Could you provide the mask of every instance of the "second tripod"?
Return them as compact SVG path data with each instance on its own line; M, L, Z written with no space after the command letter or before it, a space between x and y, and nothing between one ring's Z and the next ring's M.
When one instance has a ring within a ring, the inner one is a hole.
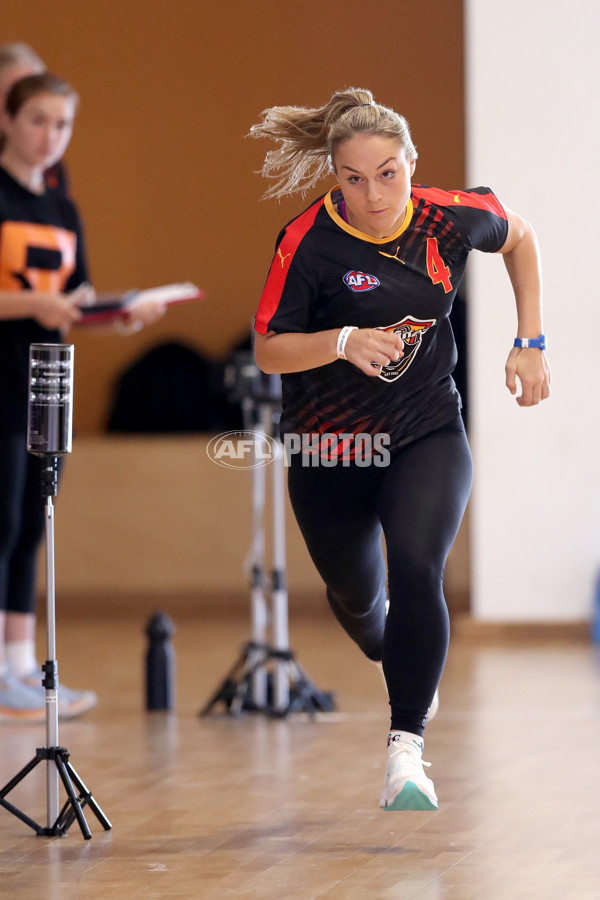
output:
M252 474L252 541L249 563L251 578L251 641L243 645L240 655L200 714L205 716L220 702L231 715L238 715L243 711L259 712L271 716L281 717L293 711L316 712L331 712L334 708L333 695L318 688L306 675L289 647L288 600L286 581L285 516L285 468L284 451L279 439L279 423L281 412L281 381L279 376L264 376L257 368L250 354L240 354L230 384L233 398L241 401L246 434L252 434L254 451ZM272 513L271 518L272 570L266 572L266 517L267 471L271 474ZM273 451L271 460L264 465L269 447Z

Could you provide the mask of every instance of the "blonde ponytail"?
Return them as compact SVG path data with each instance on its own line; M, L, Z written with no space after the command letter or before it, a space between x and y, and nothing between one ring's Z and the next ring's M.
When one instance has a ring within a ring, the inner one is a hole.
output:
M19 42L12 42L8 43L0 44L0 74L6 70L18 66L29 66L36 71L44 71L46 66L37 54L29 45Z
M264 194L264 198L279 198L289 194L307 192L331 171L331 161L338 143L360 133L394 136L404 148L409 162L417 157L406 119L394 111L374 103L372 94L369 90L351 88L345 91L334 93L326 105L315 109L292 106L276 106L263 111L261 122L251 127L250 136L256 138L267 138L279 144L279 149L267 151L260 174L274 182Z

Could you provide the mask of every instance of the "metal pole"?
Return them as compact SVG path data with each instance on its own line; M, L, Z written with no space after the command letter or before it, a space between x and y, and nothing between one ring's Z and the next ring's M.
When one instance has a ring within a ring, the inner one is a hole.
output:
M54 535L54 510L52 497L48 495L46 503L45 535L46 539L46 589L47 611L47 663L52 664L56 673L55 601ZM58 677L50 682L50 687L46 686L46 748L58 748ZM47 824L50 829L57 820L59 813L59 772L53 759L46 760L47 772ZM46 672L45 681L53 676Z
M272 498L273 514L272 518L273 538L272 608L272 619L273 645L275 650L289 651L288 606L288 597L286 581L285 501L285 486L284 453L282 444L277 440L278 453L272 464ZM275 668L274 703L274 710L281 713L288 709L289 701L289 663L285 661L278 661ZM274 408L271 408L271 419L274 427L276 414ZM278 430L273 427L274 434Z
M266 634L268 618L265 591L265 567L264 563L265 549L264 517L266 480L264 467L254 466L252 470L252 560L251 619L252 643L264 646L266 642ZM251 683L251 699L257 708L264 709L267 704L267 673L263 665L258 665L252 674ZM249 652L249 664L260 663L265 655L262 649Z

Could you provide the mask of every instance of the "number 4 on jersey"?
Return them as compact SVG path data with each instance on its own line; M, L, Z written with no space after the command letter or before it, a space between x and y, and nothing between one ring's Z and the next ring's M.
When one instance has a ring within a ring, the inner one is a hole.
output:
M437 238L427 238L427 253L426 258L428 275L434 285L441 283L446 293L450 292L452 288L450 277L450 271L449 267L445 265L439 252Z

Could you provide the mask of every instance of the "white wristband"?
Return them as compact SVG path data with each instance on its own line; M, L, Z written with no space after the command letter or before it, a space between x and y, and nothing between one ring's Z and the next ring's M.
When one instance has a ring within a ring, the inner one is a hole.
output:
M337 341L337 357L342 360L346 360L345 352L345 348L349 335L353 330L357 330L357 326L344 326L339 333Z

